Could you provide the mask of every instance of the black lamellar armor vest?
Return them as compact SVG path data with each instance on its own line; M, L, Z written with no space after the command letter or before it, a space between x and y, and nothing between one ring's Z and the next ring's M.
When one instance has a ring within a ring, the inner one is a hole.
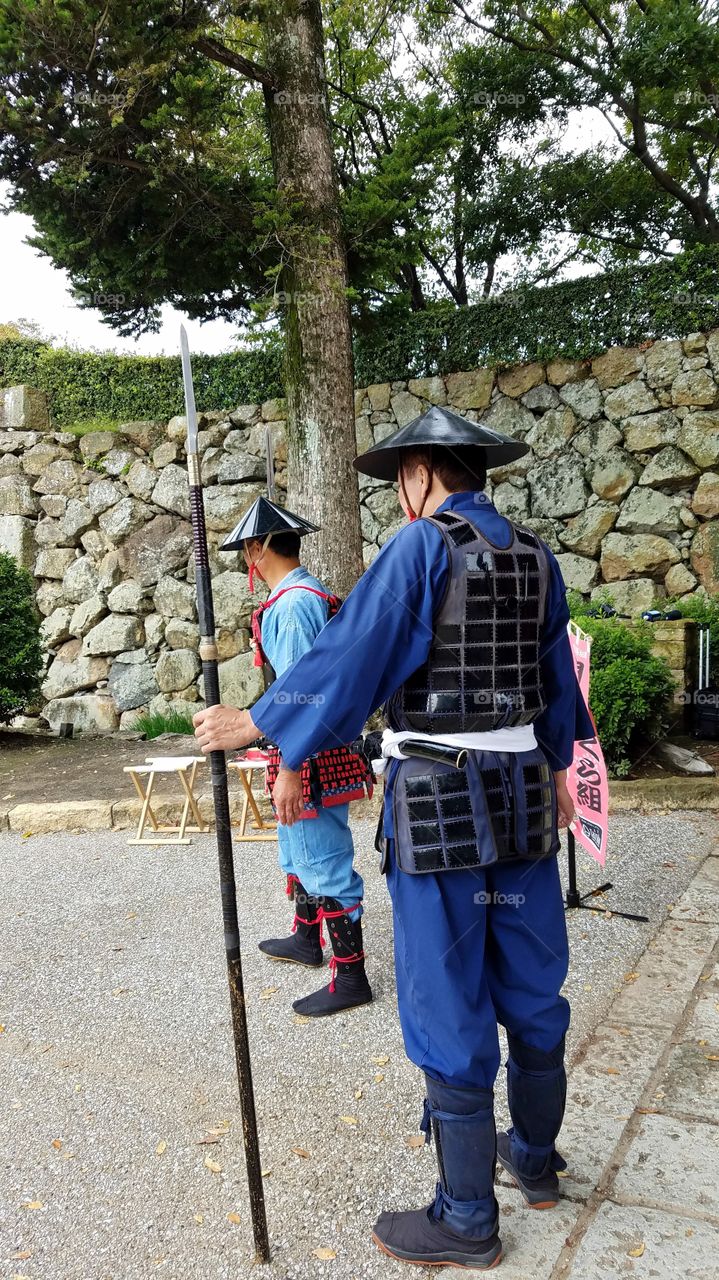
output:
M426 518L440 530L450 557L450 582L435 622L435 636L427 661L411 675L389 700L387 714L392 728L430 734L480 732L533 723L545 706L539 663L540 632L544 618L549 578L547 559L538 538L530 531L512 524L513 539L507 549L498 549L463 515L450 511Z

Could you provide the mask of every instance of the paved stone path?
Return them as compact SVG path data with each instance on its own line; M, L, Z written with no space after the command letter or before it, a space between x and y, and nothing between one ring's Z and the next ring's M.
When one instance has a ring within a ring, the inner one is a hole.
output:
M421 1108L421 1080L404 1058L394 1000L389 904L371 848L372 823L355 824L360 867L367 880L367 926L376 1003L320 1024L296 1022L289 1002L317 985L317 974L270 963L255 949L258 938L286 930L288 911L275 873L273 844L237 846L246 980L273 1262L269 1270L254 1269L221 947L213 839L171 851L129 848L122 832L34 837L0 834L2 934L0 986L0 1112L4 1131L0 1164L0 1279L57 1280L238 1280L265 1275L271 1280L395 1280L416 1273L377 1254L367 1238L378 1211L426 1203L436 1179L433 1154L413 1145ZM606 901L651 916L648 926L578 911L569 915L572 967L567 989L573 1004L568 1111L559 1146L570 1162L561 1205L552 1213L531 1213L503 1178L498 1189L505 1256L498 1274L510 1280L597 1280L635 1275L642 1280L716 1280L719 1134L719 973L715 967L719 917L719 857L711 853L711 816L673 815L662 818L618 817L613 823L609 871L617 889ZM582 858L579 881L587 887L603 876ZM497 1086L498 1122L504 1121L502 1072Z

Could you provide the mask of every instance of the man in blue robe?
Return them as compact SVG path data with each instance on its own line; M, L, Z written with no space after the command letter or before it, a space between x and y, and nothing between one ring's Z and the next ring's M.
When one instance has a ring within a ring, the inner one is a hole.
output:
M354 867L354 846L349 824L349 801L336 794L324 797L308 761L304 762L303 818L289 825L278 820L279 865L286 877L287 893L295 902L295 918L291 935L259 942L260 949L273 959L318 968L323 965L323 923L326 919L332 951L330 984L292 1004L296 1011L306 1016L325 1016L372 1002L372 993L365 971L361 918L364 884ZM301 539L318 528L262 496L254 503L222 545L221 550L242 550L249 570L251 590L256 574L269 585L269 597L253 614L253 643L256 664L264 666L266 683L276 689L275 681L310 649L340 602L300 562ZM268 775L272 778L283 757L273 749Z
M248 743L261 731L281 745L284 764L274 795L286 822L302 811L295 770L307 753L355 738L374 709L385 703L390 726L382 751L390 761L385 783L383 864L393 904L398 1003L406 1051L426 1077L425 1132L434 1136L440 1174L434 1201L427 1209L380 1215L372 1239L389 1255L416 1263L488 1269L501 1259L494 1177L497 1158L516 1181L531 1207L550 1208L558 1201L557 1171L565 1166L555 1147L565 1105L564 1041L570 1009L561 992L568 966L567 936L557 863L558 827L567 825L574 813L565 782L575 740L594 732L575 679L567 632L568 612L561 573L552 552L533 534L502 518L483 493L487 466L505 465L526 453L527 446L437 407L356 459L356 468L379 479L398 481L400 502L410 522L388 541L312 648L276 682L283 699L266 695L250 711L215 707L194 717L203 752ZM512 1124L507 1133L495 1134L492 1091L500 1061L497 1022L506 1028L508 1040L507 1084ZM412 754L417 740L438 753L434 763ZM438 761L451 747L465 768Z

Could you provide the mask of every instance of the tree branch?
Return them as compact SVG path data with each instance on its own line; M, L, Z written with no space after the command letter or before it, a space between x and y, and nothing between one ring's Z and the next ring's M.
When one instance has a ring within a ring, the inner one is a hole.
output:
M275 90L277 86L273 76L267 69L256 63L229 49L218 41L209 37L202 37L194 42L194 47L213 61L220 63L236 71L247 79L260 83L268 90Z

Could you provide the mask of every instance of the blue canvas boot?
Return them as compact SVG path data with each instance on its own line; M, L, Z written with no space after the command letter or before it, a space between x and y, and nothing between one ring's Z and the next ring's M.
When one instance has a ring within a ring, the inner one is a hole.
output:
M382 1251L395 1258L428 1266L451 1266L485 1270L499 1264L502 1250L498 1232L498 1208L493 1189L496 1158L496 1146L492 1090L448 1087L426 1076L427 1098L422 1126L428 1142L434 1134L440 1176L433 1205L415 1211L381 1214L375 1226L372 1238Z
M564 1067L564 1036L555 1049L548 1053L528 1045L508 1034L507 1088L512 1127L497 1137L497 1159L518 1185L529 1207L540 1209L553 1208L559 1200L559 1186L557 1171L566 1169L566 1163L556 1150L554 1143L562 1124L566 1098L566 1075Z

